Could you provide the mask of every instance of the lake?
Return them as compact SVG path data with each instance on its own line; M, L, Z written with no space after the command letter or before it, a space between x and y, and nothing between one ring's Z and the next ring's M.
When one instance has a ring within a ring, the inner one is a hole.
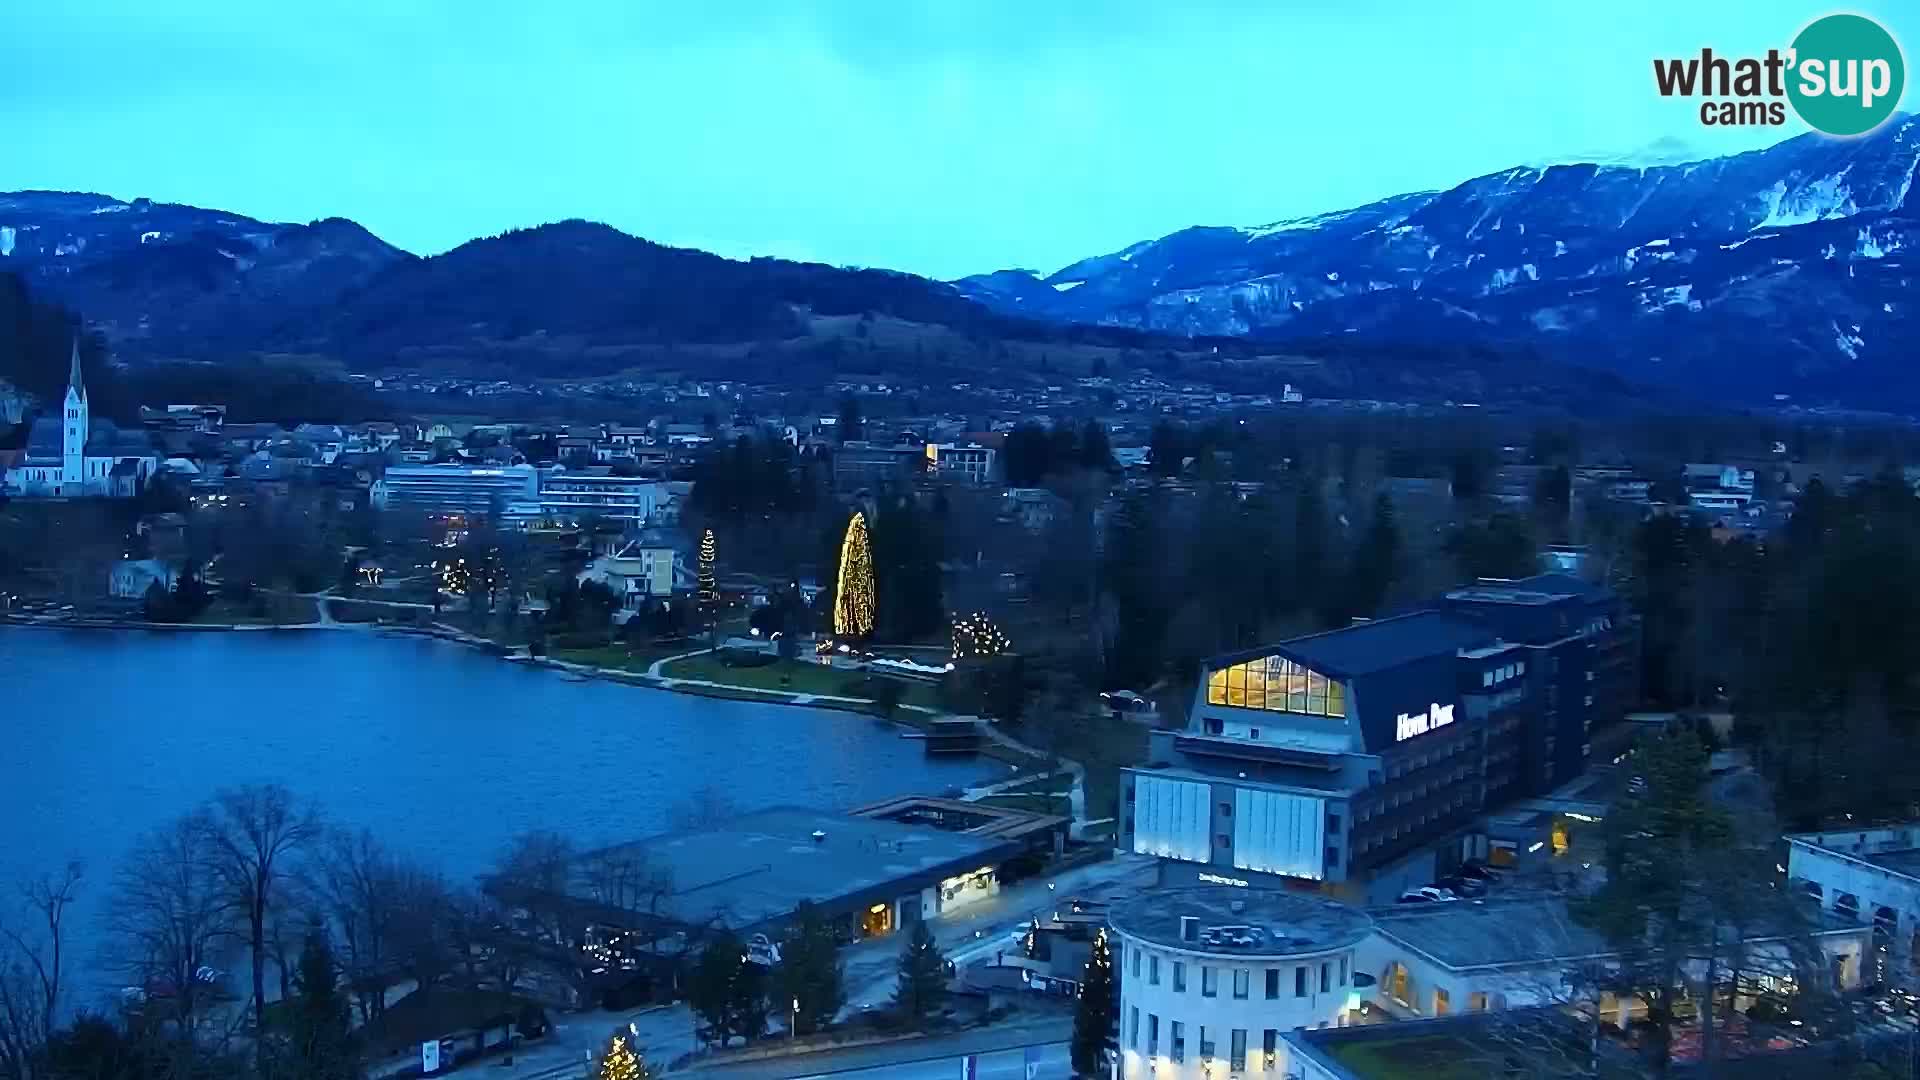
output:
M780 804L842 809L909 791L937 794L1003 768L987 761L926 758L921 744L858 714L706 698L565 676L439 641L353 631L164 633L0 628L0 912L12 918L18 883L81 858L87 867L82 901L72 913L85 995L90 998L112 987L94 959L101 905L117 863L140 832L188 810L222 786L272 781L314 801L334 824L371 827L390 849L407 852L461 882L484 870L510 835L533 826L559 830L584 849L671 828L676 810L716 796L741 810Z

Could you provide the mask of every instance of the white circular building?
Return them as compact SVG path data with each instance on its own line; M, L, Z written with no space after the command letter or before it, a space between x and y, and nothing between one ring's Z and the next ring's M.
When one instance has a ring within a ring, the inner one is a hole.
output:
M1343 1026L1361 998L1354 988L1354 949L1372 931L1372 918L1355 908L1326 899L1229 883L1151 890L1118 907L1110 917L1120 974L1119 1044L1123 1076L1140 1080L1224 1080L1236 1076L1283 1076L1286 1064L1282 1034L1292 1029Z

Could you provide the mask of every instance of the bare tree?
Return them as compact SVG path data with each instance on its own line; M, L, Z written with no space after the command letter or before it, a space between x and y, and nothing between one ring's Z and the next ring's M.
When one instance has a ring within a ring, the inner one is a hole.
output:
M342 961L346 978L358 1004L363 1023L373 1024L383 1010L390 966L387 950L395 907L393 859L367 829L356 832L332 831L318 863L315 882L322 904L336 926L343 948Z
M71 861L60 878L43 877L24 888L26 907L36 925L31 934L0 925L0 1077L22 1080L32 1076L38 1057L55 1028L62 990L65 911L75 898L82 875L81 864Z
M293 795L280 785L249 785L217 793L206 819L220 877L238 902L247 924L252 980L252 1014L256 1037L263 1053L265 970L269 916L283 888L287 862L321 835L318 815L298 805Z
M142 994L144 1018L157 1030L172 1029L176 1065L181 1071L190 1065L218 991L209 977L224 950L235 942L242 914L219 871L220 853L213 843L214 830L204 811L194 812L143 835L117 872L108 905L107 938L111 954Z

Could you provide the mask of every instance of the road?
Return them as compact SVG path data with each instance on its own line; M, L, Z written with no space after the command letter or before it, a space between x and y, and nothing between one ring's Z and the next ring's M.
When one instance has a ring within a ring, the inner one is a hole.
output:
M1069 1043L1057 1042L1021 1049L982 1053L975 1056L974 1080L1065 1080L1072 1076ZM965 1058L955 1056L828 1073L807 1073L801 1080L824 1080L829 1077L847 1080L962 1080ZM1036 1066L1031 1073L1027 1070L1029 1063Z
M965 1058L974 1055L980 1080L1025 1080L1028 1051L1037 1065L1032 1080L1057 1080L1071 1076L1067 1036L1071 1034L1072 1019L1063 1017L1019 1025L1005 1024L947 1035L809 1054L693 1067L685 1075L732 1080L791 1080L795 1078L840 1078L864 1080L961 1080Z
M940 948L953 960L991 964L995 951L1011 951L1013 932L1025 927L1035 916L1052 913L1061 899L1072 897L1099 899L1130 895L1153 881L1155 863L1148 857L1122 853L1108 860L1072 869L1054 877L1030 879L1004 889L998 895L937 916L927 922ZM897 963L902 942L895 936L849 946L842 951L847 991L847 1013L885 1005L891 998L897 979Z

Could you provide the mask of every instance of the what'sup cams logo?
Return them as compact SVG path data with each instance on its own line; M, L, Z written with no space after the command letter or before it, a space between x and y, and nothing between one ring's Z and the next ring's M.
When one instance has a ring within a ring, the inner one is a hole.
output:
M1904 57L1894 37L1876 21L1856 14L1834 14L1817 19L1801 30L1787 50L1769 49L1763 57L1727 58L1703 47L1698 57L1653 60L1655 83L1661 97L1702 98L1698 113L1702 124L1712 126L1782 125L1786 122L1788 105L1808 125L1825 134L1844 137L1869 133L1893 113L1904 91Z

